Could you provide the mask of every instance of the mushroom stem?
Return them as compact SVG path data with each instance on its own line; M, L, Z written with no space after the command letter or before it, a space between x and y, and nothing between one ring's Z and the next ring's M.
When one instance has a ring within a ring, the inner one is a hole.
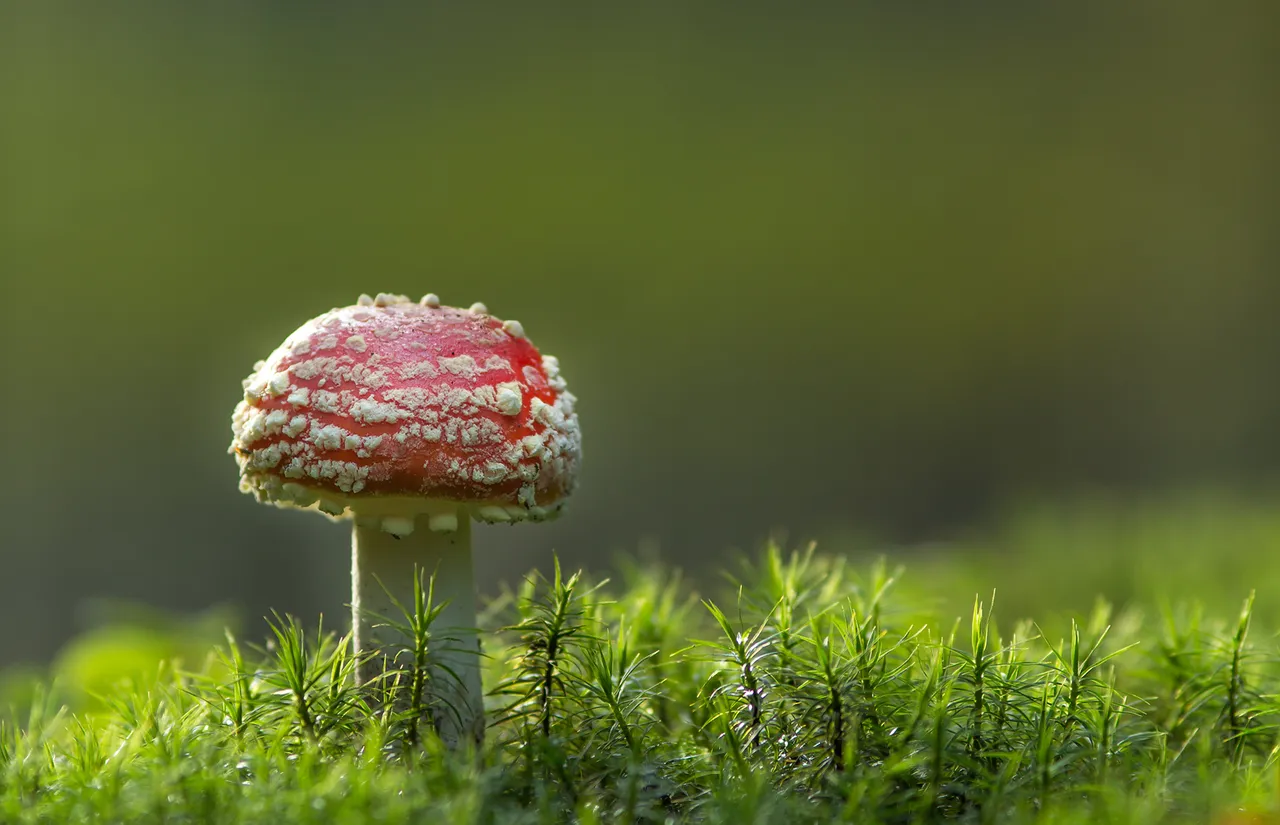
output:
M398 538L381 530L378 520L365 521L357 516L353 530L352 555L353 638L356 652L365 660L356 677L364 685L388 668L406 666L404 660L394 661L396 653L411 642L379 616L402 625L406 620L391 598L413 611L415 570L434 577L435 602L446 605L431 625L427 690L427 706L431 721L444 742L453 748L466 743L478 744L483 739L484 719L479 640L475 628L476 607L469 518L459 518L456 531L436 532L429 529L427 516L417 518L412 533Z

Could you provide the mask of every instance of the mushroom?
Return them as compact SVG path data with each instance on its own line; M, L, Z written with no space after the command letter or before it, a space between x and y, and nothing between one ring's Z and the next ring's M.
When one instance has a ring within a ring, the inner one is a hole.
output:
M433 626L433 663L429 682L436 697L431 721L447 744L481 741L484 725L475 604L470 522L511 523L555 518L574 486L580 461L580 433L573 402L554 357L541 355L516 321L496 319L479 302L467 310L445 306L431 293L416 303L401 295L380 294L318 316L295 331L244 381L244 397L233 413L231 449L240 468L240 488L262 502L284 507L313 509L335 520L352 518L352 614L354 645L363 662L357 677L363 685L390 667L402 639L376 615L395 617L395 603L413 605L415 570L434 576L435 596L448 602Z

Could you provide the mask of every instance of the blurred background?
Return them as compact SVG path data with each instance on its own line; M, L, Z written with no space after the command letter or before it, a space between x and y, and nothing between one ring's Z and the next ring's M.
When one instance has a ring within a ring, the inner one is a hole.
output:
M807 4L788 11L773 3L630 4L66 3L0 3L0 388L4 449L0 515L0 668L74 662L84 638L114 626L135 655L235 622L254 638L271 608L341 624L349 589L348 530L317 517L261 507L240 493L227 445L240 379L302 321L367 292L438 293L455 306L483 301L561 359L585 428L585 474L571 510L557 524L478 529L478 574L487 593L560 555L603 576L620 553L649 554L710 582L735 550L753 552L770 534L837 553L888 553L948 606L999 586L1009 610L1086 609L1097 592L1121 601L1182 594L1236 601L1253 585L1277 597L1260 608L1280 617L1280 277L1277 3L1156 2Z

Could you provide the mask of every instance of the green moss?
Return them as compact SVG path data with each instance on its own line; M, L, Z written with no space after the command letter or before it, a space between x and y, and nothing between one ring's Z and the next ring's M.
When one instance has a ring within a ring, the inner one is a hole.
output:
M1237 809L1275 811L1280 682L1272 637L1254 626L1252 597L1237 616L1214 621L1190 607L1145 620L1100 605L1091 616L1066 622L1063 635L1044 635L1034 623L1003 624L989 602L978 601L963 622L920 622L918 605L895 597L896 577L881 564L857 573L841 559L771 547L758 562L740 566L727 599L702 600L668 570L631 566L616 587L555 571L548 580L535 576L486 612L490 731L480 753L450 753L417 722L423 703L436 703L424 663L430 660L430 608L408 621L404 669L371 689L355 689L348 641L281 617L263 649L248 648L230 638L207 673L164 667L150 684L107 691L95 713L72 714L47 691L36 689L21 720L0 733L0 822L297 822L434 821L456 823L668 821L721 822L1198 822ZM91 657L65 656L63 669L96 677L110 647L97 644ZM134 655L157 653L148 640Z

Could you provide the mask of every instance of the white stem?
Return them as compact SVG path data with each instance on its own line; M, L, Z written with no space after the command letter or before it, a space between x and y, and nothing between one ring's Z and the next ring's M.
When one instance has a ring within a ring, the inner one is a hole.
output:
M396 651L406 646L408 639L377 616L403 624L404 617L390 598L413 610L415 569L434 576L435 603L448 602L431 627L429 693L435 729L451 748L468 741L479 744L484 734L484 719L479 640L475 630L476 608L469 518L459 518L456 531L432 532L425 516L417 519L413 533L398 538L381 530L376 519L371 523L355 522L352 546L352 592L354 644L358 654L384 652L370 657L357 678L362 684L377 676Z

